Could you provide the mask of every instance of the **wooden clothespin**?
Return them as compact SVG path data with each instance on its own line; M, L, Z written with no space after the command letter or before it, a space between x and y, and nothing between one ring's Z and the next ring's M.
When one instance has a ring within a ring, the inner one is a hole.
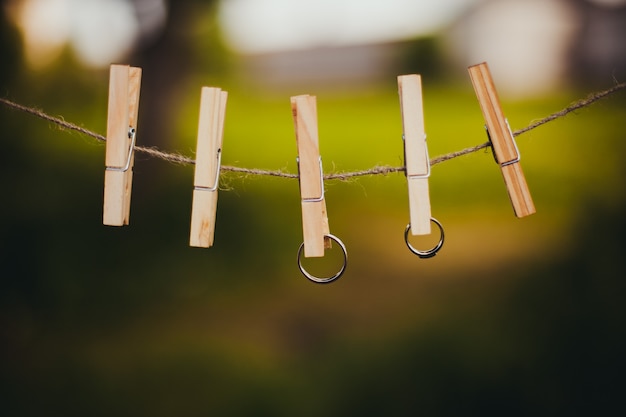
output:
M424 123L421 80L420 75L413 74L411 75L403 75L398 77L398 84L402 117L405 163L409 194L410 220L410 230L413 235L425 235L431 233L431 208L429 194L430 163L428 153Z
M111 65L110 73L105 168L104 200L103 209L103 225L120 226L129 225L129 220L135 143L136 137L141 78L141 68L131 67L124 65Z
M190 246L207 248L213 245L214 237L218 190L221 162L224 122L227 98L227 93L219 88L203 87L201 91L201 100L196 152L196 157L190 238Z
M504 116L500 103L487 63L481 63L468 68L469 73L486 123L486 127L496 160L500 166L508 192L515 214L519 218L533 214L536 210L520 164L520 154L509 125Z
M322 163L320 155L317 122L316 96L301 95L291 97L291 103L296 135L301 199L305 257L323 257L325 248L330 248L329 228L324 191Z

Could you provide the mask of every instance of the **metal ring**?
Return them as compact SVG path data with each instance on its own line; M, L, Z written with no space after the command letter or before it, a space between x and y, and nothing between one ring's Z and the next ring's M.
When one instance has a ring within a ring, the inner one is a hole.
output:
M434 218L431 217L431 222L435 223L438 227L440 231L441 236L439 241L436 246L429 250L422 251L415 248L410 244L408 239L411 228L410 222L407 226L405 230L404 236L406 244L410 251L419 257L423 259L430 258L436 255L436 253L440 250L444 243L444 231L441 223Z
M342 266L340 270L334 275L330 277L323 278L317 277L307 272L302 265L301 260L301 256L303 251L304 245L304 241L300 246L298 250L297 260L299 269L304 276L311 281L316 283L323 284L330 283L341 277L345 271L347 266L347 251L345 246L341 240L335 236L331 234L324 235L337 243L341 247L343 254L344 261Z

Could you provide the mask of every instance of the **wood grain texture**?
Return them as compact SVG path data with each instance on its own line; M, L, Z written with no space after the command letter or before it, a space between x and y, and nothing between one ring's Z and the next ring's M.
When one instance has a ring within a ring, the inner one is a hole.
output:
M141 78L142 72L141 68L134 67L130 67L129 72L128 100L129 128L135 128L135 135L137 134L138 122L138 115L140 95ZM129 169L125 172L124 185L124 224L128 226L130 218L130 212L132 191L133 175L133 171L135 155L134 148L130 155L130 162ZM128 139L128 143L130 147L132 141L129 137Z
M125 165L128 153L128 130L130 125L129 102L130 66L112 65L110 69L107 123L107 137L105 153L105 163L107 167L115 167L119 168Z
M199 188L194 189L193 194L190 235L190 246L207 248L212 246L214 242L218 193L217 186L219 182L219 158L222 146L226 104L227 100L227 93L218 88L210 87L202 87L201 96L196 153L196 161L194 177L194 186Z
M425 176L429 171L429 160L426 145L426 138L423 108L421 77L416 74L398 76L398 82L404 139L405 160L408 188L411 231L412 235L425 235L431 233L431 207L429 193L429 180Z
M521 218L535 213L536 209L533 201L520 163L514 163L501 168L503 176L508 192L516 217Z
M103 225L120 226L129 224L134 158L134 154L130 148L131 142L129 135L130 128L134 128L136 133L140 94L141 78L141 69L122 65L111 65L110 70L109 95L107 123L107 137L105 155L105 167L124 168L130 156L129 168L125 172L105 170L104 198L103 211Z
M500 166L511 202L516 216L521 218L533 214L536 210L519 160L519 154L512 134L502 110L495 86L488 67L486 63L481 63L468 68L469 73L485 120L496 159Z
M299 172L304 248L304 257L323 257L325 248L330 247L330 239L324 236L330 233L325 199L323 197L323 185L320 161L319 142L317 122L317 116L316 97L307 95L291 97L292 114L294 122L299 160Z
M192 197L192 211L190 237L189 245L193 247L209 248L214 244L215 224L217 205L217 192L212 192L204 190L194 190Z
M515 160L518 156L512 135L506 121L495 86L486 62L469 67L468 69L486 124L497 160L501 164Z

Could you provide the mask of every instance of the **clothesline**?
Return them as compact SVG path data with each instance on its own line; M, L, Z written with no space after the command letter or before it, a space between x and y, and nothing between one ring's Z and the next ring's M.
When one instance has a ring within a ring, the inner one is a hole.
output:
M619 83L608 89L592 93L587 96L572 103L563 109L536 121L521 129L514 131L513 135L517 137L538 127L566 116L572 112L590 106L596 102L626 88L626 83ZM72 130L100 141L106 141L106 137L59 117L52 116L38 109L20 104L4 98L0 98L0 103L8 107L34 116L54 124L64 129ZM404 166L395 167L391 166L376 166L366 170L330 173L324 175L324 180L347 180L355 177L387 174L406 171ZM165 152L154 147L135 146L135 151L143 153L152 157L183 165L195 164L195 159L176 153ZM298 175L280 170L268 170L222 165L222 171L252 175L269 176L298 179ZM430 164L434 165L490 147L489 141L475 146L431 158Z

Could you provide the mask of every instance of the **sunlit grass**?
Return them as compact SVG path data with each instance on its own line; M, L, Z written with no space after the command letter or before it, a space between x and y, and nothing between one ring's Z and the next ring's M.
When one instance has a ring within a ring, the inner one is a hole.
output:
M37 255L43 300L50 300L56 315L39 321L53 329L41 337L51 345L41 363L61 363L53 376L75 369L88 373L107 393L137 385L185 396L190 388L222 386L224 391L235 392L244 378L250 392L263 385L274 391L287 386L298 400L294 380L306 388L317 379L302 379L299 370L341 375L343 354L351 358L372 342L375 347L363 357L381 358L422 328L444 326L444 335L466 334L463 345L476 348L473 354L481 358L481 349L503 337L497 319L493 329L480 333L486 320L503 306L492 307L516 282L532 278L515 272L568 256L588 205L609 205L623 198L623 109L617 101L607 100L518 137L524 169L538 212L525 220L514 217L498 167L489 151L481 151L434 166L430 180L432 212L444 225L447 243L436 257L422 261L408 252L402 239L408 216L406 181L402 173L326 183L330 228L347 246L349 256L347 273L333 285L321 287L308 283L297 270L296 253L302 238L297 180L224 173L219 197L215 247L205 250L186 247L193 167L137 158L131 226L118 231L100 226L103 146L43 126L22 140L25 150L11 180L16 197L6 204L28 218L37 246L28 248ZM391 83L358 92L317 92L320 145L326 172L360 170L377 165L402 165L401 121L396 86ZM230 87L224 143L224 164L296 173L296 146L289 97ZM478 104L469 86L424 84L424 104L430 157L482 143L486 137ZM502 101L513 131L564 107L580 96L574 92L525 102ZM194 156L198 97L190 92L172 115L178 134L165 149ZM47 174L37 182L39 194L24 193L33 182L27 174L42 166ZM330 361L329 369L311 369L324 360ZM467 330L465 313L476 316ZM172 378L181 381L174 386L159 383Z
M586 187L597 188L593 185L601 177L609 180L615 165L611 137L618 112L607 105L599 104L603 109L590 109L538 128L519 137L518 142L522 155L522 164L531 183L531 190L550 199L561 197L566 202L573 197L569 193L584 196ZM393 85L348 95L318 93L318 120L320 135L320 146L326 173L366 169L378 165L402 166L401 123L397 93ZM230 94L226 123L224 149L224 163L239 166L296 172L296 147L288 97L264 96L234 90ZM429 150L432 157L485 142L484 123L473 92L469 89L456 89L439 85L425 85L424 103ZM490 152L481 150L475 154L456 159L437 166L433 170L431 191L434 198L445 200L448 207L458 198L490 201L502 194L501 179ZM514 131L565 106L576 97L572 94L528 102L503 102L504 110ZM191 120L186 124L191 131L196 126ZM373 182L367 187L387 187ZM192 132L188 132L184 136L196 139ZM263 181L259 180L255 187L263 188ZM572 189L571 181L576 181L576 191Z

